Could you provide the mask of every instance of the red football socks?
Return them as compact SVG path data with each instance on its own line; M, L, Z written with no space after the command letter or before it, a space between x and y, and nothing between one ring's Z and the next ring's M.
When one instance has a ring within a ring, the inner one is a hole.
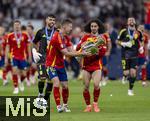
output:
M86 105L90 105L90 94L89 90L84 90L83 92L83 96L86 103Z
M31 67L30 72L30 73L33 77L35 75L36 69L35 69Z
M63 103L66 104L67 104L69 95L69 89L67 88L62 88L62 93Z
M54 97L55 101L55 102L57 106L60 105L60 94L59 87L54 87L53 92Z
M16 75L14 75L12 76L14 87L18 87L18 76Z
M100 89L101 88L97 89L94 88L93 94L94 98L94 102L98 102L98 100L100 93Z
M146 68L142 68L141 72L142 70L142 81L146 81L147 75Z

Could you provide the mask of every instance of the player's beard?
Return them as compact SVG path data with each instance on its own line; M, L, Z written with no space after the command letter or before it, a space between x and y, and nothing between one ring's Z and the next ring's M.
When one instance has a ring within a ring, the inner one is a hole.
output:
M49 23L48 26L49 28L53 28L54 26L54 24L53 23Z
M128 25L131 27L135 27L135 23L133 22Z

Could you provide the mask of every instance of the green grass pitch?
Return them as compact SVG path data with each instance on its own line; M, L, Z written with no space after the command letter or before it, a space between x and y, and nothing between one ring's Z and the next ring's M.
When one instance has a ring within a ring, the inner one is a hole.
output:
M85 107L85 104L83 100L82 93L83 86L81 81L73 82L75 81L70 81L69 83L70 91L69 106L73 112L69 113L64 113L58 114L56 110L56 107L54 102L53 95L51 95L51 121L150 121L150 86L146 87L142 87L140 82L136 82L134 88L135 96L131 97L130 98L127 94L128 84L123 85L120 81L109 81L107 85L106 86L101 88L101 95L99 101L99 105L101 109L101 112L97 113L92 112L90 113L84 113L83 111ZM2 82L0 79L0 96L8 96L12 95L13 88L12 84L10 84L6 86L2 86ZM31 95L37 95L38 93L37 89L37 85L30 87L26 87L24 93L20 93L17 95ZM92 95L93 85L91 82L91 93ZM91 102L93 101L93 97L91 94Z

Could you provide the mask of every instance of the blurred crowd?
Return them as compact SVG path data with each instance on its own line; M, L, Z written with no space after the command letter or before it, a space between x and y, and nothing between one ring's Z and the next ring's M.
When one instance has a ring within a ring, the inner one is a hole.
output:
M10 32L11 27L12 27L11 23L12 23L14 19L18 19L19 18L25 20L43 20L43 19L47 14L52 13L56 15L59 22L63 19L66 18L72 18L73 21L75 26L72 33L72 41L75 47L79 42L83 34L82 27L87 21L88 21L92 18L98 17L101 20L106 24L107 31L110 35L112 44L112 48L109 60L110 60L109 66L110 65L117 65L116 71L113 70L114 67L108 66L110 71L111 69L112 71L109 76L110 77L120 77L121 74L122 76L121 66L120 62L118 58L120 57L120 51L117 47L115 42L117 38L119 32L121 28L125 27L126 25L127 18L132 16L132 17L136 18L136 22L139 24L144 23L144 1L142 0L0 0L0 26L2 26L6 28L6 32ZM75 72L72 77L78 77L79 73L79 66L71 66L71 69ZM73 58L72 60L70 60L71 65L77 65ZM114 72L119 72L116 76ZM149 43L149 47L150 49L150 45ZM33 27L36 28L36 26Z
M19 18L17 17L24 19L43 19L43 18L46 14L51 13L57 14L58 18L58 20L62 20L64 18L68 17L68 16L73 19L76 25L80 25L91 18L95 17L99 17L102 21L106 22L106 21L114 25L114 27L118 29L122 28L125 24L128 17L131 16L135 17L137 22L139 23L144 21L144 13L143 15L144 9L143 4L143 0L1 0L0 3L0 24L2 24L7 27L9 26L9 25L12 21L12 19Z

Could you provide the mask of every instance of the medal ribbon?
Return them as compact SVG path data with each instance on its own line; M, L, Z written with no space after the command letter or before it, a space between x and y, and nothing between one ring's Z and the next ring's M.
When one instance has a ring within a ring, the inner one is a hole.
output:
M46 26L45 28L45 32L47 41L50 41L54 33L54 28L53 26L52 31L49 37L48 32L48 30Z
M17 42L18 46L20 46L20 43L22 39L22 33L20 31L20 37L18 37L16 32L14 32L15 38Z

